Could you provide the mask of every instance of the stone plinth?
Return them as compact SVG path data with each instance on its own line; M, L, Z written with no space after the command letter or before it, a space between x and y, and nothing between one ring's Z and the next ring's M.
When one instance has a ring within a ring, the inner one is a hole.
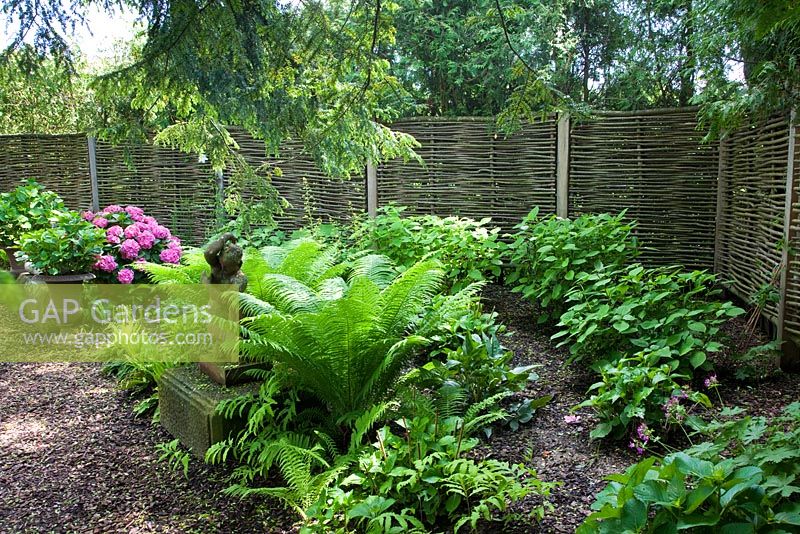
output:
M244 428L245 420L229 420L216 413L216 407L220 401L258 391L259 384L249 384L232 387L225 387L213 382L194 365L189 365L168 370L162 376L159 386L159 397L160 419L162 426L174 436L198 458L203 458L209 447Z

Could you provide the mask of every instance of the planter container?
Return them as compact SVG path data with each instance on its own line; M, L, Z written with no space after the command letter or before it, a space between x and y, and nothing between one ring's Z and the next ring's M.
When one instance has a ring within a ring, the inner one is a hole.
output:
M24 264L19 262L15 257L15 253L18 249L14 247L6 246L1 247L3 249L8 259L10 266L10 270L13 276L18 276L24 273L28 272Z
M83 273L81 274L72 274L51 276L49 275L36 275L28 274L19 279L27 283L65 284L78 284L88 282L93 280L97 277L91 273Z

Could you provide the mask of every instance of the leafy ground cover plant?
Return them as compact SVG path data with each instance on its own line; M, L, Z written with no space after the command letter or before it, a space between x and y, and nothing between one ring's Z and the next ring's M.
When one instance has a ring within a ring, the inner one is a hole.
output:
M553 338L562 340L559 345L570 344L571 361L588 360L613 360L643 349L655 351L668 347L679 364L679 371L691 375L692 370L706 365L708 353L720 350L720 326L731 318L743 314L743 310L729 302L717 300L722 292L714 286L715 276L701 271L683 272L680 267L647 269L637 263L620 269L601 269L596 272L581 274L576 285L567 295L569 309L562 315L558 324L562 328Z
M10 192L0 193L0 246L15 246L23 233L33 232L50 227L53 218L66 210L62 199L54 192L46 190L43 186L30 179Z
M697 404L710 407L711 403L706 394L690 390L688 383L690 376L679 372L680 361L673 358L669 347L654 351L642 351L631 357L603 363L599 365L600 380L589 388L590 398L580 404L576 408L589 407L596 411L600 424L590 433L592 438L614 437L621 438L639 425L644 424L650 429L657 428L663 429L674 423L680 425L688 412ZM644 436L634 433L631 443L632 448L640 447L639 442L645 440Z
M404 216L405 207L387 206L373 219L363 219L355 225L354 238L362 247L377 251L389 257L399 266L408 267L421 260L430 258L437 259L442 263L448 285L457 291L472 282L497 279L501 275L504 244L500 239L500 229L486 226L492 221L488 218L477 221L468 218L450 217L444 218L432 215L416 216Z
M519 515L507 514L509 504L531 495L547 498L554 484L540 481L535 472L521 464L514 465L492 459L479 461L464 456L479 442L471 435L494 419L504 417L501 413L480 414L488 403L474 405L462 416L433 412L402 419L378 429L374 442L359 452L353 469L325 491L310 512L318 519L306 530L322 532L351 532L353 527L366 532L405 532L411 530L427 533L432 525L441 528L450 526L455 533L465 528L475 531L479 520L494 521L496 514L506 514L503 520L519 519ZM549 507L546 501L530 512L530 519L540 519Z
M729 533L800 532L800 485L796 483L800 474L800 403L793 403L786 408L783 415L770 421L762 417L735 418L743 413L737 409L723 410L722 415L730 419L708 423L695 421L699 434L707 440L684 451L671 454L662 459L650 457L630 467L625 473L611 476L609 485L600 493L591 508L596 511L578 528L578 534L632 532L675 532L679 530Z
M600 268L619 267L634 258L637 253L637 242L632 233L636 223L625 222L624 213L614 216L608 214L594 215L585 215L572 219L562 219L554 216L540 220L538 207L532 210L515 229L508 253L510 268L506 276L506 284L542 308L541 322L559 317L566 310L565 297L584 273L591 273Z
M546 500L554 484L540 481L534 472L521 465L512 465L494 460L476 461L465 456L479 443L473 434L483 427L506 416L501 411L491 410L496 398L467 407L464 391L451 386L440 393L436 400L422 397L400 409L415 413L413 417L401 417L375 431L371 429L388 414L389 405L378 405L366 410L351 423L350 440L338 446L334 439L315 427L313 410L289 387L292 377L269 371L257 399L234 399L219 407L224 414L247 412L248 426L239 436L214 446L208 452L207 459L212 462L224 461L229 455L244 463L233 472L234 484L226 491L237 496L268 495L279 498L299 513L305 524L304 532L424 532L449 526L457 531L465 526L474 528L479 520L491 521L508 510L508 504L530 495L539 495L545 500L530 513L535 518L541 517L549 507ZM271 467L278 467L287 485L280 487L252 487L267 476Z
M403 380L419 388L435 390L446 384L453 384L466 390L470 402L478 403L499 393L520 392L531 382L539 379L532 365L513 366L514 353L503 346L500 340L506 330L505 326L497 322L497 313L484 313L479 292L484 283L477 282L452 295L440 295L435 298L427 312L415 323L415 332L430 339L426 352L427 360L407 374ZM506 405L505 410L509 413L504 422L516 431L520 424L529 422L536 410L551 400L549 396L534 399L528 398ZM493 428L485 427L484 431L490 436Z
M52 220L53 226L23 234L19 237L19 247L18 258L29 263L35 272L50 275L60 275L78 273L88 273L102 252L105 239L104 232L84 220L75 212L63 212Z

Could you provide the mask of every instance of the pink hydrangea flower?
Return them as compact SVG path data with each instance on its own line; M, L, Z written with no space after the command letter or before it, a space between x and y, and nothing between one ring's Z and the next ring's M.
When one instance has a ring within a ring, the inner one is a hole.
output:
M132 224L124 229L124 236L128 239L133 239L137 237L142 232L138 224Z
M142 222L147 225L151 227L157 225L158 223L156 219L154 217L150 216L144 216Z
M118 281L123 284L129 284L133 282L134 276L134 271L128 268L123 268L125 269L120 270L117 276Z
M106 237L108 242L114 244L121 244L121 238L123 235L123 228L117 225L114 225L106 230Z
M168 248L163 250L160 254L160 260L166 263L178 264L180 260L181 256L181 250L176 248Z
M81 211L81 216L84 220L88 221L92 221L95 217L95 213L94 215L91 211L83 211L82 213Z
M151 227L151 231L154 236L158 239L166 239L171 237L171 233L166 227L156 224L155 226Z
M94 268L97 270L101 270L105 272L112 272L117 269L118 265L114 257L110 255L104 255L99 257L97 262L95 263Z
M136 241L138 242L142 249L148 250L152 248L155 242L155 236L149 231L143 231L136 237Z
M137 258L141 248L139 244L136 240L132 239L127 239L120 245L120 253L122 257L126 259L133 260Z
M167 243L167 247L169 248L176 249L180 249L181 242L180 239L175 236L171 236L168 241Z
M127 206L124 211L129 215L131 219L137 222L143 221L144 217L144 213L142 209L135 206Z
M108 219L107 219L103 217L96 217L92 222L96 227L101 228L103 229L107 227L109 223Z
M107 214L111 214L118 213L124 211L122 207L118 205L113 205L113 204L104 208L103 212Z

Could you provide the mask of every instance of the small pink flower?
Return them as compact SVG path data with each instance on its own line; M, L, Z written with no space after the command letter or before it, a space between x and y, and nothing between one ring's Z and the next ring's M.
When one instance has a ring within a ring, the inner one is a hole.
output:
M122 257L126 259L133 260L137 258L141 248L138 242L132 239L128 239L121 243L120 249L120 253Z
M128 239L133 239L137 237L141 232L141 228L135 223L124 229L124 236Z
M169 238L167 245L168 248L180 250L181 246L180 248L181 243L180 239L174 236L173 236Z
M118 281L123 284L129 284L133 282L134 276L134 271L128 268L123 268L125 269L120 270L117 276Z
M719 382L717 378L716 374L711 374L704 380L704 384L705 388L710 389L715 388L719 386Z
M643 455L645 451L641 444L633 440L629 443L628 447L632 449L635 449L638 455Z
M155 242L155 236L149 231L143 231L136 237L136 241L138 242L142 249L148 250L152 248Z
M103 229L107 227L109 223L108 219L101 217L97 217L91 222L97 227Z
M88 221L92 221L94 219L95 215L90 211L83 211L82 213L81 211L81 216L84 220Z
M177 264L180 262L181 254L181 250L178 248L166 248L160 254L160 260L166 263Z
M581 421L581 417L576 415L565 415L564 418L565 423L570 424L579 424Z
M118 265L114 257L110 255L104 255L100 256L94 266L95 269L110 273L117 269Z
M103 212L110 214L119 213L124 211L122 207L118 205L110 205L105 208L104 208Z
M144 218L144 213L142 209L135 206L127 206L124 211L130 216L133 221L141 222Z

